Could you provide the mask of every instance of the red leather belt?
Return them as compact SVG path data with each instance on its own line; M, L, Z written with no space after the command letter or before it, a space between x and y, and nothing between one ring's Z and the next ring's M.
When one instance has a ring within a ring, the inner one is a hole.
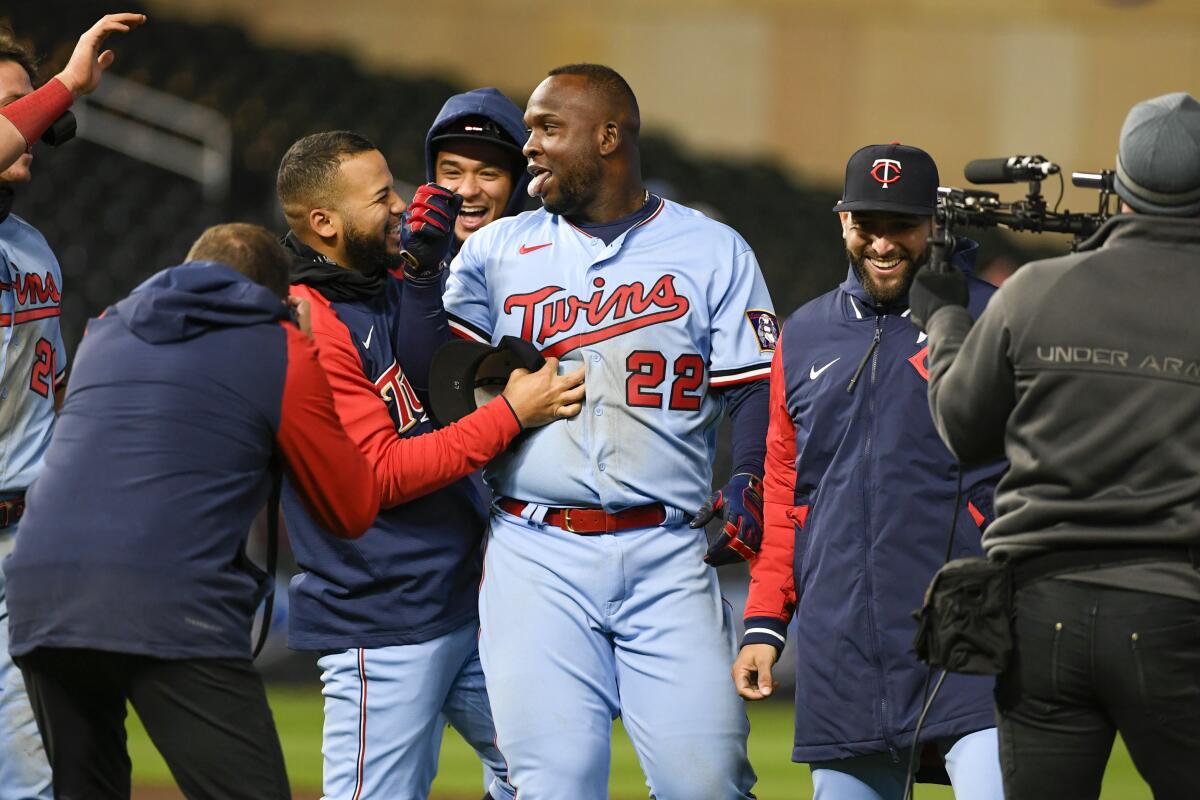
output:
M659 526L666 520L666 511L662 504L656 503L631 508L615 513L610 513L594 508L550 508L542 520L547 524L555 526L573 533L587 535L609 533L623 530ZM518 516L531 504L502 496L496 504L507 513Z
M0 530L15 524L22 517L25 510L25 498L23 494L9 499L0 500Z

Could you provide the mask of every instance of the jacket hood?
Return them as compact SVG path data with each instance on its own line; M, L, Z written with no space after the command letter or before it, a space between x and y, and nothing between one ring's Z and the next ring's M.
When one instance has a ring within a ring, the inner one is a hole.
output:
M481 115L493 121L521 147L527 138L527 130L523 120L523 112L506 96L496 88L486 87L455 95L446 101L426 136L425 149L427 180L434 181L435 156L432 139L456 120L469 116ZM512 216L523 211L526 200L526 188L531 176L522 168L515 176L513 190L502 216Z
M266 288L228 266L216 262L196 261L164 269L149 278L113 307L125 326L142 340L155 344L181 341L193 338L215 328L240 327L273 322L289 318L284 303Z
M953 266L969 276L973 274L974 266L979 247L978 243L966 237L955 237L955 244L950 256L950 261ZM874 300L862 285L854 271L853 265L849 265L847 277L839 287L842 291L846 292L874 309L875 305ZM907 307L907 297L904 302L897 307Z

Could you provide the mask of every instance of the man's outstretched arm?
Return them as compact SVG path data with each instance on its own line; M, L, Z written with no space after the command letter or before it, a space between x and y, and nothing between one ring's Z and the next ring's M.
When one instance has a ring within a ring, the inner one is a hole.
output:
M95 90L104 72L113 63L114 55L111 50L100 51L104 41L112 33L130 31L146 22L146 15L130 13L119 13L104 16L81 36L66 67L39 89L0 108L0 170L5 169L31 147L41 136L70 106L74 100Z

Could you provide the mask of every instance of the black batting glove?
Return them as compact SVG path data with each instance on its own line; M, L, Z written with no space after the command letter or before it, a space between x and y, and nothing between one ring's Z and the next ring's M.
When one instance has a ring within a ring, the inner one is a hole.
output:
M720 490L711 495L689 524L693 528L700 528L719 516L724 522L720 533L709 548L704 557L705 562L715 567L752 560L761 548L763 534L762 483L759 477L746 473L738 473L731 477L728 483Z
M949 305L967 306L969 302L969 294L966 275L954 267L944 272L938 272L923 266L917 273L909 292L910 320L921 332L927 332L927 323L934 313L942 307Z
M403 269L406 280L416 284L430 284L440 280L453 239L455 222L463 201L462 196L436 184L428 183L418 188L413 199L404 212L401 222L401 238Z

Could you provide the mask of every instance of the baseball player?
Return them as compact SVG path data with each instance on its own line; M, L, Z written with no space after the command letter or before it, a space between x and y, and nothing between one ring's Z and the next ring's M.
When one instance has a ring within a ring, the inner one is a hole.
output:
M928 409L925 336L909 320L908 289L918 266L926 260L939 178L935 163L924 150L895 143L862 147L848 159L843 199L837 204L850 268L841 286L803 306L786 320L773 365L765 499L765 533L760 556L752 562L743 644L732 673L742 697L759 701L773 689L772 667L784 645L789 619L797 616L796 730L792 759L810 764L817 800L901 800L927 671L912 651L915 622L910 615L945 556L950 525L955 521L953 554L980 554L980 531L994 515L991 495L1004 464L994 462L963 474L961 497L956 498L956 461L936 434ZM1002 796L990 677L950 675L942 687L921 729L921 744L940 768L943 758L958 799L996 800ZM969 270L978 245L960 238L952 254L956 269ZM979 314L994 289L971 277L971 308Z
M488 790L494 800L515 796L498 750L477 649L477 597L486 511L467 476L484 465L525 429L580 411L582 371L559 378L551 358L540 372L514 376L504 394L449 428L433 432L423 401L434 348L450 336L441 302L441 266L452 235L456 196L433 184L421 187L406 214L383 155L369 141L349 131L306 136L289 148L280 165L277 190L291 230L284 241L293 258L293 294L310 301L313 331L342 424L370 460L383 486L383 509L363 538L351 543L328 538L289 489L282 498L294 552L303 572L291 581L290 647L319 652L325 699L323 794L331 800L371 797L424 800L434 777L446 720L472 745L495 777Z
M545 354L586 370L588 394L579 417L531 433L486 470L495 499L480 600L481 652L502 754L521 798L591 800L607 797L612 720L620 714L642 763L652 795L663 800L748 798L755 778L746 756L747 718L726 676L733 657L734 633L712 569L705 564L706 538L687 522L708 496L717 423L727 407L734 413L734 460L742 474L712 498L695 526L714 513L727 518L727 531L708 553L718 563L753 549L766 419L765 394L775 323L770 299L751 249L736 232L696 212L647 193L640 178L637 101L625 80L608 67L583 64L557 68L535 89L526 110L529 193L542 200L543 209L498 221L469 237L453 263L445 299L452 328L461 336L492 343L509 334L534 342Z
M124 14L104 18L81 38L66 69L35 92L32 85L36 77L35 57L4 27L0 31L0 185L0 432L0 559L12 549L25 504L25 490L41 468L55 418L58 396L65 383L67 359L59 324L63 283L60 266L40 232L11 212L15 185L31 181L32 145L67 108L74 97L95 88L104 69L112 62L112 51L97 55L101 41L113 31L128 30L144 21L143 15ZM5 579L0 571L0 797L50 798L50 771L21 676L9 657Z

